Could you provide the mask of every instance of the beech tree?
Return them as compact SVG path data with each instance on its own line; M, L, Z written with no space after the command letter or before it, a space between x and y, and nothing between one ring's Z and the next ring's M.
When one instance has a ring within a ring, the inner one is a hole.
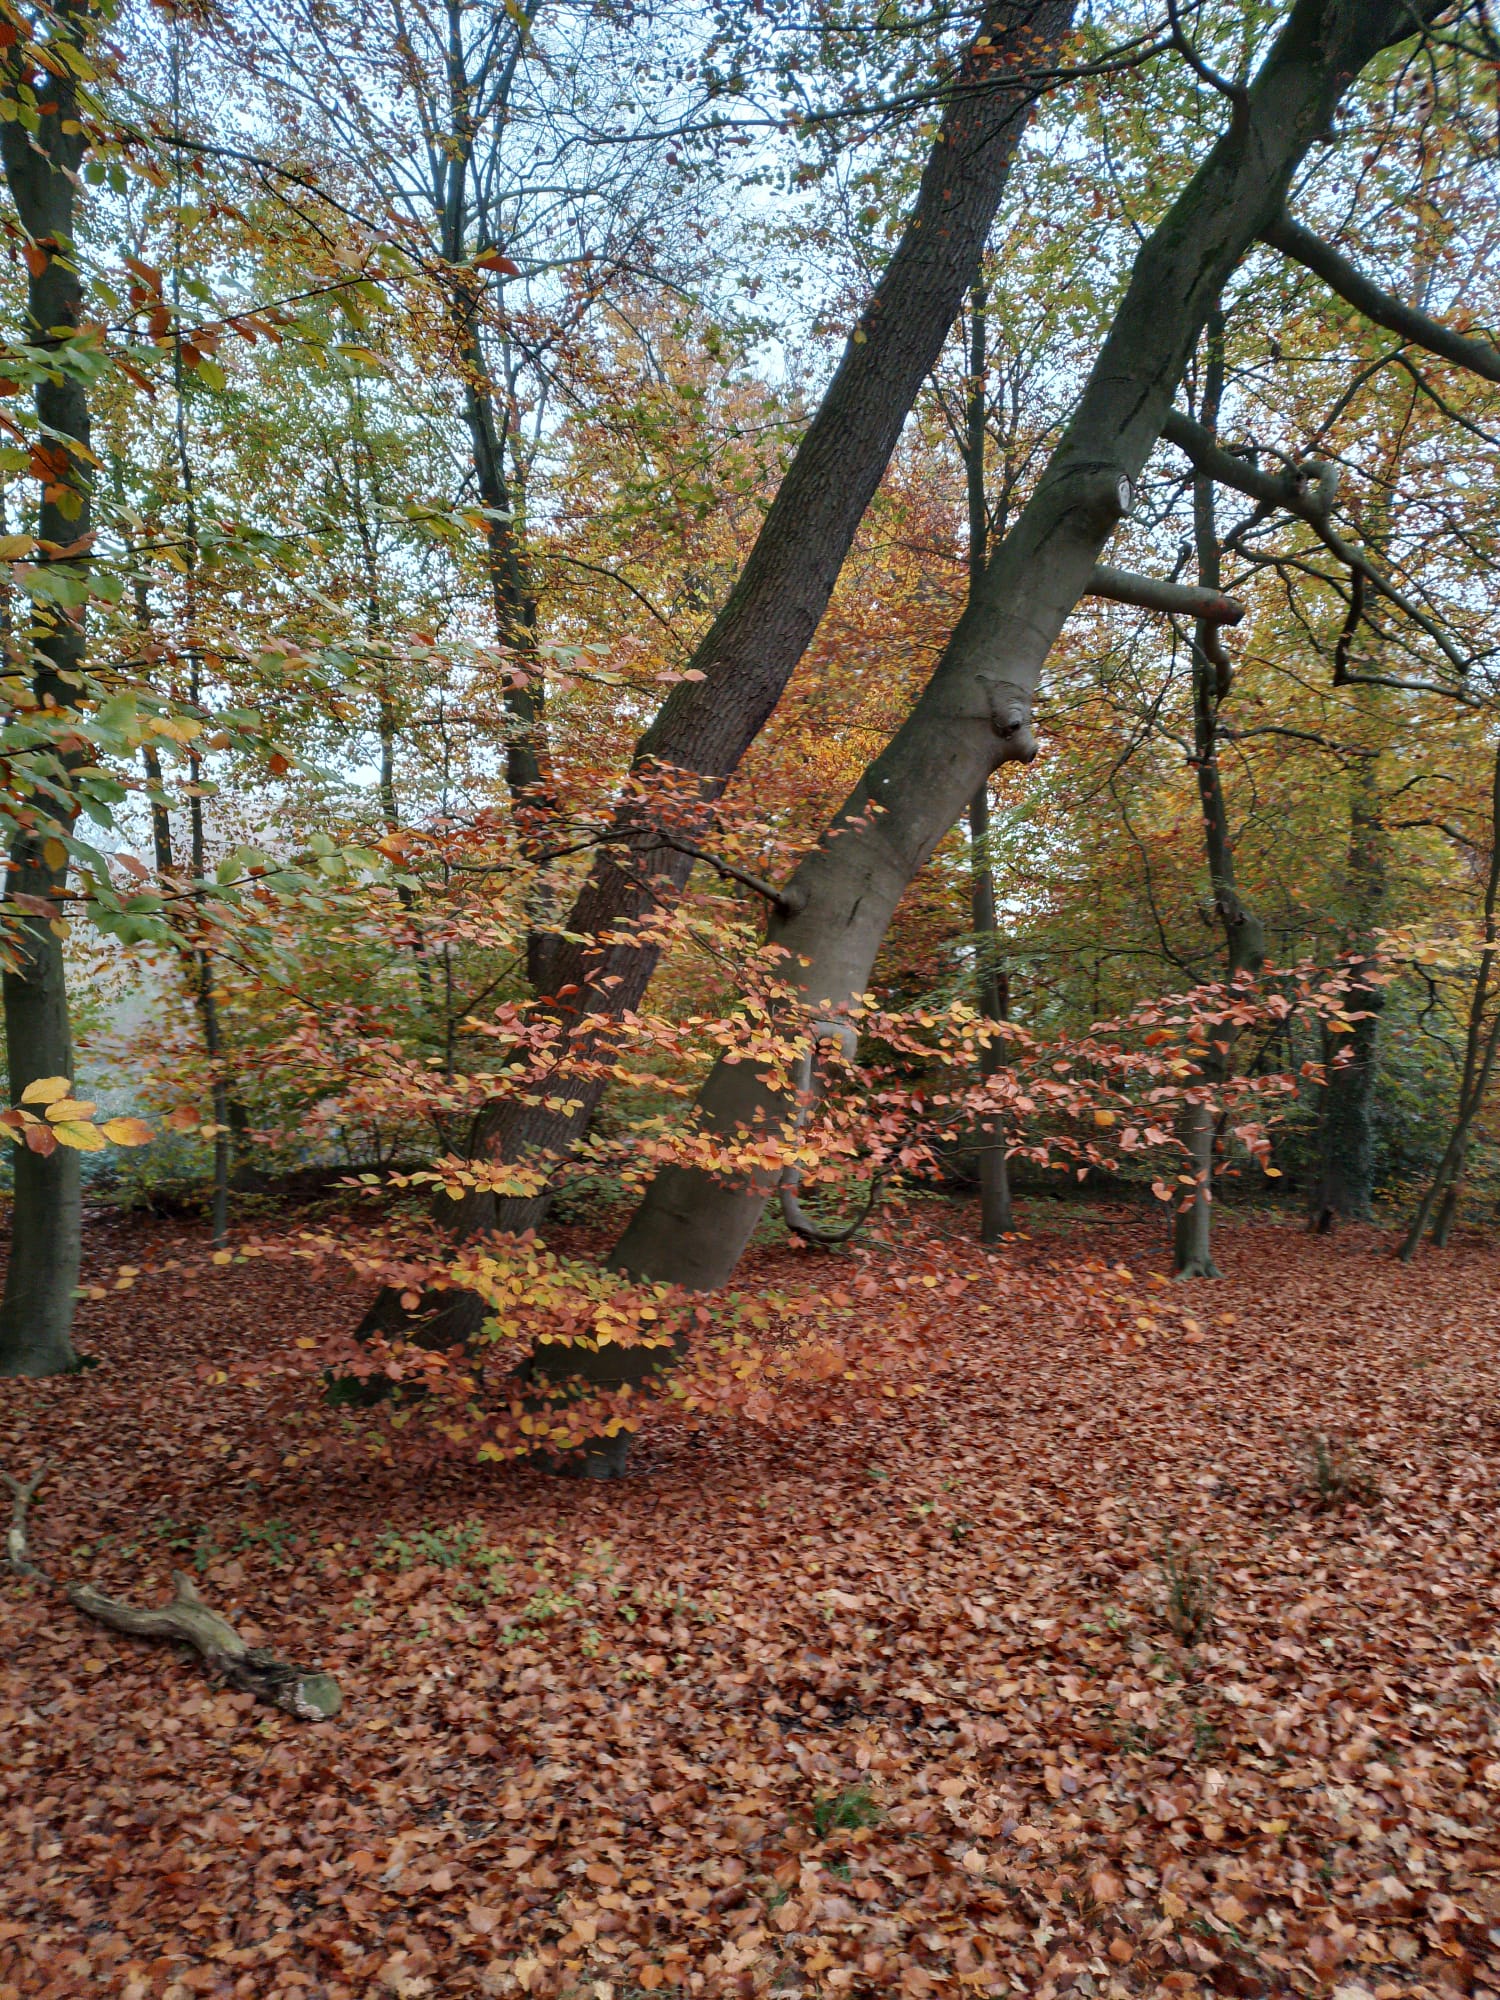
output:
M1003 0L988 13L943 94L944 113L906 230L849 338L842 360L788 467L739 578L672 692L634 750L633 770L690 773L707 812L769 716L826 609L837 575L914 401L975 278L993 217L1035 97L1058 61L1075 10L1069 0ZM548 952L548 984L568 1013L619 1016L640 1003L656 964L657 950L629 934L681 891L697 856L699 827L664 825L636 787L619 804L593 867ZM564 1152L587 1127L602 1083L572 1092L567 1109L502 1101L478 1117L468 1148L475 1158L503 1159ZM522 1231L541 1220L545 1198L469 1194L453 1223L460 1237L487 1227ZM476 1301L423 1305L422 1341L443 1346L470 1333L483 1315ZM386 1294L371 1309L367 1330L410 1321L396 1294Z
M1238 263L1281 220L1293 173L1364 66L1442 11L1438 6L1354 5L1348 0L1300 0L1287 14L1252 83L1213 79L1230 106L1222 136L1137 257L1131 280L1070 425L1019 519L993 556L946 652L907 722L866 772L815 851L805 857L786 886L769 934L786 952L810 1015L846 1019L864 990L876 949L897 902L989 770L1034 754L1031 708L1047 656L1111 533L1130 510L1138 481L1160 434L1189 442L1197 463L1212 470L1223 456L1196 423L1172 416L1172 398L1224 285ZM625 1271L706 1289L721 1285L733 1269L766 1200L765 1186L728 1184L693 1168L672 1166L659 1174L615 1250L614 1263ZM719 1064L699 1095L698 1117L710 1131L777 1123L785 1111L753 1063ZM589 1373L618 1369L621 1357L602 1349ZM1277 490L1300 495L1306 476L1297 470ZM1318 496L1297 503L1316 512Z

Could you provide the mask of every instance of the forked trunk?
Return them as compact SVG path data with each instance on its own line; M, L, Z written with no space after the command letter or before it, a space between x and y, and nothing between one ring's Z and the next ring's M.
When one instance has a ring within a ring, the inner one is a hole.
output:
M788 951L806 1005L820 1017L854 1006L896 903L990 771L1004 760L1032 755L1031 702L1045 659L1123 512L1167 415L1190 354L1231 271L1280 208L1291 173L1328 121L1346 85L1381 48L1406 36L1435 5L1415 10L1398 0L1300 0L1224 134L1137 259L1130 285L1073 419L1021 518L998 550L929 683L902 729L864 775L823 841L801 864L790 887L799 907L772 920L769 936ZM636 1275L710 1290L728 1280L762 1210L769 1187L761 1177L734 1184L674 1165L654 1180L616 1250L614 1265ZM786 1128L792 1111L753 1064L719 1062L704 1086L695 1115L703 1129L726 1138L758 1121ZM612 1357L576 1357L588 1380L610 1380Z
M679 681L635 749L634 772L685 771L697 779L705 820L779 699L827 608L840 569L920 390L976 277L987 237L1020 139L1071 29L1077 0L994 0L957 71L907 229L850 337L838 369L780 484L743 571ZM571 987L576 997L558 1007L564 1020L590 1012L617 1018L640 1006L659 956L657 946L632 942L631 930L677 900L692 870L692 856L663 842L650 806L633 788L617 806L613 832L545 953L545 985L554 996ZM472 1158L517 1160L564 1158L589 1127L604 1087L602 1079L570 1082L567 1111L500 1099L476 1118L467 1148ZM416 1316L402 1312L399 1292L387 1291L374 1303L359 1332L397 1331L444 1346L483 1316L473 1305L425 1299ZM494 1228L517 1232L541 1226L549 1199L545 1192L526 1197L467 1196L441 1218L459 1239Z

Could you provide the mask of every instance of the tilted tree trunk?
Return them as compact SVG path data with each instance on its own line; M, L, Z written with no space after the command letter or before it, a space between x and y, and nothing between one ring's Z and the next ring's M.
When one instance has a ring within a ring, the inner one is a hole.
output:
M635 771L664 767L696 775L706 816L773 710L824 614L845 557L923 383L976 276L989 229L1032 106L1070 31L1077 0L994 0L958 70L907 229L850 337L837 371L781 482L739 579L688 666L701 679L679 681L635 749ZM604 942L672 903L686 883L693 859L662 842L649 805L632 793L616 807L614 831L625 838L605 844L548 952L547 979L554 995L571 986L565 1019L589 1012L617 1017L640 1005L658 958L651 944ZM603 1082L570 1083L568 1112L498 1100L478 1116L469 1140L471 1157L492 1159L563 1155L588 1128ZM360 1331L399 1330L438 1347L469 1337L484 1313L468 1294L407 1314L391 1290L377 1300ZM475 1194L452 1206L451 1227L460 1238L493 1227L521 1232L542 1222L547 1197L501 1199Z
M71 1333L81 1248L81 1187L78 1152L61 1146L47 1158L22 1147L15 1148L10 1253L0 1314L0 1375L50 1375L76 1365ZM25 339L35 347L57 350L79 324L83 295L73 246L77 176L85 148L71 70L59 59L56 70L38 73L37 95L46 98L33 130L14 118L0 125L0 154L12 203L31 246ZM55 835L41 827L16 838L9 856L7 901L23 897L55 902L58 918L12 912L17 963L2 976L11 1101L37 1078L74 1074L61 922L67 875L66 855ZM89 533L91 486L88 459L67 449L70 440L87 450L90 429L87 395L78 377L66 373L37 383L35 404L49 475L36 519L40 559L82 571L87 550L63 556ZM32 696L65 709L75 703L86 644L83 612L33 610L30 638ZM0 52L0 91L13 100L29 83L36 55L23 39ZM91 8L74 0L54 0L52 36L77 42L87 30Z
M1205 617L1197 621L1191 653L1194 723L1194 765L1214 912L1224 934L1228 976L1259 972L1264 962L1264 929L1237 889L1234 849L1219 764L1219 706L1230 690L1232 671L1218 622ZM1210 1245L1218 1121L1210 1104L1192 1101L1184 1106L1178 1127L1197 1186L1176 1204L1173 1229L1174 1275L1180 1279L1220 1276ZM1217 594L1222 591L1222 550L1218 536L1213 480L1199 471L1193 479L1194 534L1199 585ZM1199 419L1205 430L1217 437L1225 374L1225 324L1221 306L1216 303L1207 327L1204 380ZM1206 1083L1223 1081L1232 1056L1215 1048L1199 1061Z
M819 1016L848 1009L866 988L873 958L900 896L962 811L983 778L1003 761L1032 755L1031 703L1046 658L1131 496L1210 311L1239 260L1280 209L1291 173L1327 124L1344 89L1374 55L1438 11L1435 0L1297 0L1249 90L1239 94L1230 125L1137 258L1128 289L1075 414L1031 500L997 552L927 687L901 730L865 773L824 838L793 875L789 908L771 921L770 936L787 950L807 1006ZM675 1165L654 1180L613 1255L617 1269L708 1290L727 1280L762 1210L768 1189L760 1180L736 1185ZM703 1088L695 1115L708 1131L729 1136L758 1122L785 1127L789 1108L755 1065L718 1063ZM574 1370L594 1381L621 1380L635 1356L605 1349Z

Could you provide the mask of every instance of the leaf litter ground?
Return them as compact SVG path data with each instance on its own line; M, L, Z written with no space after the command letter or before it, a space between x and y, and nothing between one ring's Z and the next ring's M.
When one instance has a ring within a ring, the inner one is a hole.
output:
M1157 1234L1127 1222L1019 1244L991 1261L964 1239L964 1211L924 1204L870 1311L907 1317L933 1355L928 1393L795 1437L750 1425L646 1435L631 1479L598 1487L470 1463L350 1462L344 1418L316 1410L289 1429L272 1378L239 1379L355 1313L354 1286L261 1262L216 1270L181 1224L101 1220L94 1278L142 1274L84 1309L80 1335L101 1364L81 1377L0 1390L0 1466L21 1474L52 1455L33 1538L56 1572L154 1602L180 1565L251 1635L340 1676L347 1704L336 1722L305 1726L205 1684L196 1661L89 1626L34 1584L9 1581L0 1597L0 1997L208 1995L840 1995L1329 1993L1337 2000L1500 1993L1500 1571L1500 1254L1468 1245L1403 1272L1372 1233L1322 1241L1261 1221L1222 1229L1223 1284L1168 1289ZM1110 1314L1070 1309L1061 1270L1092 1263ZM759 1253L765 1274L806 1262L786 1250ZM956 1304L935 1273L971 1278Z

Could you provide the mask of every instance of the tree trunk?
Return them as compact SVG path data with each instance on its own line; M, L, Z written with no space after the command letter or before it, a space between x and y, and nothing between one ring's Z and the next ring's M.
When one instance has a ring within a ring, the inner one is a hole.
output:
M1491 852L1483 905L1484 938L1467 1025L1465 1053L1453 1133L1438 1168L1410 1226L1400 1253L1403 1262L1409 1262L1417 1250L1435 1202L1442 1198L1432 1238L1435 1247L1445 1247L1453 1225L1472 1126L1482 1106L1492 1072L1500 1029L1500 1012L1485 1029L1500 930L1497 926L1497 902L1500 898L1500 751L1497 747L1492 785Z
M1219 625L1205 616L1196 623L1191 655L1194 717L1194 765L1214 911L1224 933L1228 975L1258 974L1264 962L1264 928L1238 892L1233 844L1218 754L1218 709L1230 690L1232 670ZM1177 1125L1195 1187L1177 1201L1173 1227L1174 1276L1181 1280L1221 1276L1210 1247L1217 1124L1211 1105L1190 1102L1184 1106ZM1214 482L1200 472L1193 479L1194 534L1199 587L1222 595L1222 549L1217 533ZM1204 381L1198 421L1216 440L1225 378L1225 321L1221 304L1216 301L1206 328ZM1228 1074L1232 1052L1209 1047L1198 1065L1207 1083L1221 1083Z
M986 287L980 282L972 290L964 446L968 519L969 586L971 595L981 584L988 557L990 518L985 472L987 423ZM968 808L971 845L971 929L975 954L976 1004L982 1017L995 1024L1009 1015L1009 979L1001 970L992 860L989 851L989 777L975 789ZM979 1126L980 1240L985 1244L996 1243L1015 1230L1003 1125L988 1120ZM996 1074L1002 1063L999 1043L989 1042L981 1055L980 1074L986 1079Z
M984 1019L998 1024L1009 1018L1009 979L1000 966L992 867L988 850L989 812L988 779L975 790L968 809L972 848L972 923L976 955L977 1006ZM1015 1231L1004 1127L997 1122L986 1122L979 1127L980 1241L989 1245ZM983 1051L980 1068L984 1079L997 1074L1002 1064L1001 1046L991 1041Z
M15 1150L11 1248L0 1312L0 1375L49 1375L76 1365L71 1332L81 1244L81 1184L79 1154L61 1146L48 1158L20 1146ZM25 337L32 346L57 350L79 325L82 295L73 249L75 194L84 147L71 71L61 63L46 79L46 104L31 131L16 120L0 125L0 154L11 199L36 255L30 261ZM65 849L45 824L18 837L11 850L6 898L30 897L57 904L56 919L31 912L12 919L16 963L2 975L11 1100L39 1077L74 1075L61 923L67 872ZM87 451L90 427L87 394L76 375L38 382L33 397L48 467L37 522L40 558L80 573L88 562L84 551L62 556L90 532L90 461L66 448L70 439ZM67 708L76 703L85 654L84 613L37 609L31 613L32 692L37 704ZM13 102L34 64L24 38L0 53L0 87ZM52 34L67 42L83 40L91 11L75 0L55 0ZM73 815L63 811L54 824L69 831Z
M689 664L700 679L679 681L635 749L633 775L676 769L696 774L705 817L768 718L823 616L842 564L917 395L979 270L985 241L1034 102L1071 29L1077 0L994 0L956 76L907 228L847 345L839 367L789 466L739 579ZM605 845L547 953L545 982L552 995L573 986L577 996L555 1004L564 1020L592 1012L617 1018L640 1005L659 955L655 945L596 940L628 933L680 895L693 859L660 841L649 801L636 788L617 804L613 831L626 837ZM563 1157L588 1128L603 1090L603 1079L570 1083L570 1112L497 1100L476 1118L468 1144L471 1158ZM416 1318L402 1312L397 1291L379 1297L359 1331L407 1331L442 1346L467 1335L484 1315L474 1303L425 1301ZM448 1225L459 1239L496 1227L517 1233L541 1225L548 1198L473 1195L449 1206Z
M1030 706L1045 659L1122 513L1165 420L1188 359L1229 274L1281 206L1291 174L1329 120L1345 87L1373 56L1435 10L1435 1L1415 11L1400 0L1299 0L1220 140L1137 257L1131 281L1073 419L1020 518L997 552L926 689L901 730L864 775L819 846L803 860L790 885L795 906L772 919L770 936L788 951L805 1003L821 1017L854 1007L896 903L988 773L1005 760L1033 755ZM727 1281L760 1215L768 1190L763 1176L736 1185L678 1165L659 1173L628 1226L611 1262L632 1274L709 1290ZM727 1139L758 1118L775 1130L789 1115L765 1073L749 1062L720 1062L705 1083L695 1115L703 1129ZM617 1357L578 1355L576 1373L610 1380Z
M1310 1205L1309 1225L1319 1233L1329 1233L1339 1219L1370 1221L1374 1178L1374 1110L1379 1021L1384 1004L1384 988L1360 983L1367 961L1357 959L1352 966L1348 1007L1362 1015L1339 1050L1325 1032L1325 1060L1347 1050L1348 1060L1337 1064L1328 1059L1320 1109L1318 1176ZM1379 758L1362 758L1352 798L1348 866L1352 905L1351 937L1357 949L1369 948L1384 915L1387 890L1387 841L1377 780Z

